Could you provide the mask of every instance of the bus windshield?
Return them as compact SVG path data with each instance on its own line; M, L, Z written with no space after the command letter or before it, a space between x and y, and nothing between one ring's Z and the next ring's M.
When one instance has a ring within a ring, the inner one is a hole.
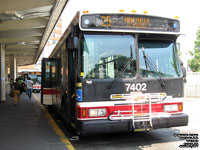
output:
M103 35L85 34L84 33L83 38L81 56L82 65L81 70L84 74L83 78L103 79L110 78L133 78L136 74L136 57L135 48L134 37L131 35L111 35L107 34Z
M178 63L178 59L176 53L176 48L175 44L171 41L143 40L139 40L138 45L139 45L140 65L140 73L142 77L146 78L159 77L157 76L166 77L179 77L180 75L180 71ZM147 58L150 63L148 64L147 65L147 60L146 60ZM144 55L146 55L146 58L145 57Z

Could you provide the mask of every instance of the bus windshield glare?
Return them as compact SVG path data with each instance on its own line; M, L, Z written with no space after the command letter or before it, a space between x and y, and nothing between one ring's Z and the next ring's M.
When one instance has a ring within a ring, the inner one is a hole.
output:
M83 78L101 79L114 78L132 78L136 76L136 58L134 38L132 35L110 35L108 34L102 35L84 34L83 38L82 47L81 57L82 65L81 70L84 74ZM176 49L175 45L172 41L150 40L139 40L138 43L139 49L140 71L140 75L144 78L170 77L180 77L180 71L178 63L178 59L176 53ZM144 56L144 52L150 63L146 64L147 62Z
M134 37L131 35L100 35L84 34L83 38L82 47L81 57L82 61L82 65L81 69L84 74L83 78L103 79L112 78L131 78L135 77L136 73L136 59L135 48Z
M168 77L179 77L180 75L180 71L178 63L178 59L176 53L176 48L174 43L170 41L162 41L144 40L139 40L138 46L139 44L140 63L140 73L142 77L146 78L159 77L157 76ZM145 61L144 52L145 54L147 59L149 59L150 63L148 64L147 65L147 61L146 59Z

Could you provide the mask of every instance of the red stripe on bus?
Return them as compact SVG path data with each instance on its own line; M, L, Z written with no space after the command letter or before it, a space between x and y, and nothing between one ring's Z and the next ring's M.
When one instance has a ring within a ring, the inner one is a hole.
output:
M51 89L43 89L43 94L51 94L49 95L53 94L53 90Z
M106 118L112 113L113 115L117 115L119 112L123 115L132 114L132 105L127 105L109 106L89 107L80 107L78 104L77 109L77 113L78 119L88 119L103 118L107 117ZM181 104L182 106L182 102L174 102L170 103L164 103L152 104L152 113L163 113L163 106L166 105ZM149 113L149 104L145 104L141 105L134 105L134 109L135 113L133 114L137 115L140 115L144 113ZM89 110L91 109L106 109L106 116L103 116L89 117ZM173 113L182 112L182 109L177 111L165 112L168 113ZM84 118L82 115L82 112L84 109L86 114Z

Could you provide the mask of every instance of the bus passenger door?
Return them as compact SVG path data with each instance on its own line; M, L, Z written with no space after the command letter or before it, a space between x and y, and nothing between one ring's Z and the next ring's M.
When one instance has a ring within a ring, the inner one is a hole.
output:
M76 51L72 50L69 50L68 53L68 76L69 74L68 79L68 101L66 107L67 107L66 112L67 115L66 118L69 123L72 123L76 120L74 120L76 116L76 108L75 110L76 106L76 82L77 78L76 74L77 70L76 63Z
M41 96L41 103L45 105L53 105L53 99L55 104L56 102L56 88L60 83L60 59L54 58L43 58L42 63L42 73Z

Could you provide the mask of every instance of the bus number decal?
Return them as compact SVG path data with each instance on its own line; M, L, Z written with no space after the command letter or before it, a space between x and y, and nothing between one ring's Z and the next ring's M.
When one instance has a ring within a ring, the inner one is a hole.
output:
M128 87L126 87L126 91L147 91L147 84L145 83L136 83L136 84L134 83L130 84L132 83L128 83L124 84Z

